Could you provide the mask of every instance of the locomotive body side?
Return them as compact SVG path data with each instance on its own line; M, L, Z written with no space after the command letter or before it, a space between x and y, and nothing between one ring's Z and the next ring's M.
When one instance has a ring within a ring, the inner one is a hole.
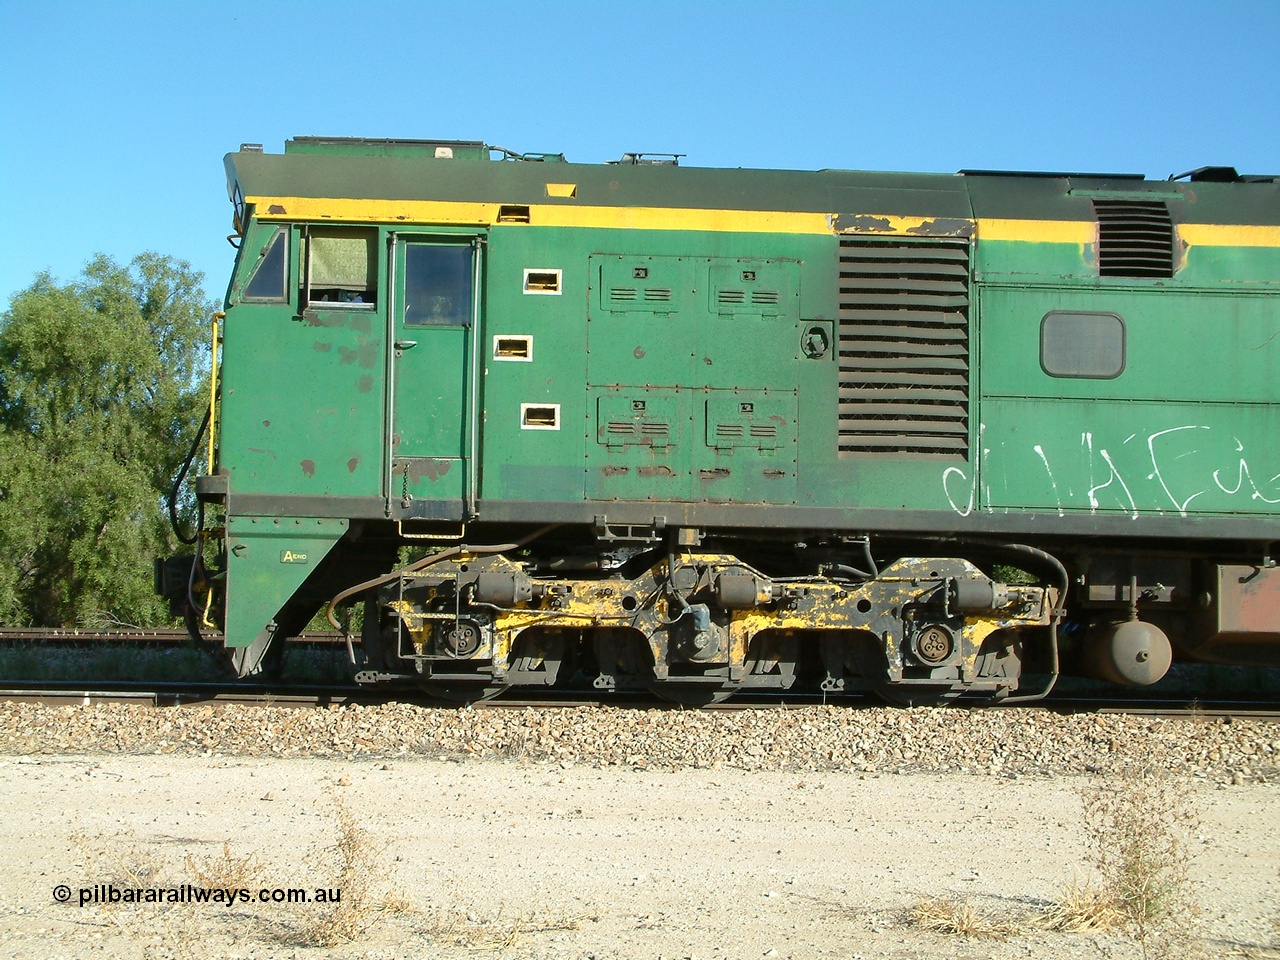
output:
M1057 659L1059 621L1072 625L1064 650L1090 671L1145 682L1154 671L1112 662L1133 652L1167 660L1168 636L1181 654L1262 663L1280 659L1280 582L1268 559L1280 534L1280 189L1275 180L1163 182L1112 176L690 170L665 163L571 164L552 158L494 163L480 144L299 141L282 157L243 151L226 159L243 245L227 296L216 469L200 480L200 496L225 514L209 597L241 672L255 670L276 636L294 633L335 593L365 600L366 679L416 678L447 694L556 680L541 662L587 664L602 689L620 681L716 693L814 678L829 690L896 687L1005 695L1017 688L1023 660ZM467 564L448 557L389 575L404 544L462 545L510 540L525 551ZM1008 587L992 573L1012 556L1041 575L1039 586ZM1256 572L1242 591L1222 571L1237 565ZM1262 609L1244 630L1231 608ZM526 545L523 536L548 523L560 526Z

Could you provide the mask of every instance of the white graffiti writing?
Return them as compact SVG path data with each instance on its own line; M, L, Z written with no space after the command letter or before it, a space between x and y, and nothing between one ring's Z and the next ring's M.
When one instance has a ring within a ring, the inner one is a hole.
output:
M1158 438L1183 431L1200 429L1207 430L1212 429L1207 426L1197 425L1185 425L1165 430L1159 431L1150 435L1147 442L1153 469L1153 473L1148 475L1148 479L1156 479L1159 483L1181 516L1187 516L1187 506L1197 497L1203 494L1204 490L1198 491L1180 502L1170 489L1161 471L1155 448L1155 442ZM1188 456L1198 451L1193 450L1185 452L1182 456Z
M943 492L954 513L966 518L976 511L1036 506L1035 495L1026 493L1028 480L1011 490L1006 479L1002 482L1004 503L992 499L992 478L1025 477L1026 457L1034 454L1045 474L1044 494L1052 493L1058 516L1065 516L1068 510L1087 508L1090 513L1120 509L1136 520L1143 511L1188 517L1192 511L1237 512L1242 506L1231 507L1213 498L1241 496L1260 504L1280 504L1280 473L1264 481L1256 478L1243 443L1237 436L1216 432L1209 425L1192 423L1141 433L1131 433L1117 446L1102 445L1093 431L1080 433L1079 459L1063 457L1061 441L1024 445L998 440L986 446L986 424L980 424L980 465L971 475L959 466L946 467L941 476ZM1146 436L1146 458L1133 448L1124 449L1133 440ZM1226 436L1231 436L1232 452L1227 452ZM1078 502L1074 487L1084 491ZM992 471L992 458L999 471Z
M1043 463L1053 489L1057 504L1058 516L1065 516L1065 512L1057 484L1055 479L1047 457L1041 445L1036 444L1033 448L1040 458Z
M1234 495L1242 491L1247 480L1252 491L1250 499L1259 500L1269 504L1280 503L1280 495L1273 499L1263 495L1252 478L1247 461L1243 457L1238 461L1236 486L1229 490L1222 482L1220 478L1221 470L1214 470L1213 477L1215 483L1225 494ZM1244 447L1239 438L1232 438L1235 440L1237 453L1243 453ZM1280 473L1267 482L1273 486L1280 480Z

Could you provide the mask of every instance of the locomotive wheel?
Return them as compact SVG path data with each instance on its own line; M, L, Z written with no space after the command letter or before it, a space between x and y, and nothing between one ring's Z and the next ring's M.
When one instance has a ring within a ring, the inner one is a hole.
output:
M661 698L684 706L701 707L724 702L740 689L740 684L725 684L720 686L707 684L693 684L674 682L655 683L648 687L649 691Z
M426 693L435 698L456 704L465 705L491 700L511 688L509 683L495 683L452 681L422 680L418 684Z

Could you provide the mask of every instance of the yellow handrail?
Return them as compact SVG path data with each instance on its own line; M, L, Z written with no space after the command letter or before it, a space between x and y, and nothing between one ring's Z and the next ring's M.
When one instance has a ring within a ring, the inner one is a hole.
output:
M208 453L206 474L212 475L214 471L215 449L216 445L215 440L217 425L218 352L220 341L220 321L225 319L225 312L219 312L213 313L212 322L211 367L211 378L209 408Z

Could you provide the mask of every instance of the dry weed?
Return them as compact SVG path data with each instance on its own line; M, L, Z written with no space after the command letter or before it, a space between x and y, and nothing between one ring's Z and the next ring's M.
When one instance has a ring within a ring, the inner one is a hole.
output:
M189 854L186 858L186 865L189 873L201 885L208 888L229 889L246 889L257 882L263 874L263 868L257 857L253 854L238 856L232 854L229 840L224 842L221 856L198 859Z
M100 840L93 853L100 863L104 865L105 882L127 887L149 887L156 884L165 874L169 866L159 852L138 842L132 840L107 844Z
M1112 895L1093 882L1073 880L1064 890L1060 900L1053 904L1049 910L1039 918L1037 924L1047 930L1071 933L1107 933L1119 929L1124 921L1124 915L1116 904Z
M324 852L329 875L318 885L338 892L340 899L328 913L305 920L296 931L298 942L312 946L332 946L339 943L354 941L371 925L385 900L381 904L375 901L374 892L382 879L381 848L377 846L369 832L361 827L354 816L336 794L333 799L338 839Z
M392 914L409 915L417 912L417 907L407 893L402 890L397 890L388 893L384 896L379 905L380 910Z
M1189 837L1194 835L1199 823L1188 788L1153 767L1133 760L1126 764L1115 780L1086 790L1082 807L1089 851L1100 878L1099 900L1108 900L1120 917L1119 927L1138 944L1142 957L1159 956L1182 957L1193 955L1197 941L1193 924L1199 912L1188 872L1190 860Z
M143 960L172 960L176 957L195 960L209 956L199 929L199 920L189 904L131 902L123 900L96 904L103 919L131 942ZM123 889L168 886L176 866L158 850L127 835L91 839L82 834L75 834L72 839L83 851L86 864L98 878L97 882Z
M1008 920L1001 919L974 906L970 899L954 900L926 898L915 903L910 914L910 922L918 928L935 932L968 937L987 937L1002 938L1019 933L1018 925Z
M456 905L435 911L420 929L420 933L436 942L481 949L509 949L517 944L523 935L579 929L583 920L594 919L589 917L570 918L520 914L513 918L504 918L502 906L494 917L485 919Z

